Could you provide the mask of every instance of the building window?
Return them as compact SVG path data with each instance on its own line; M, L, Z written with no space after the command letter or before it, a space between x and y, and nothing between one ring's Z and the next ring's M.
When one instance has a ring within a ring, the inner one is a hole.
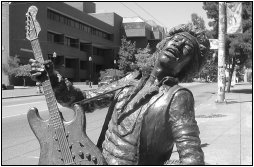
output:
M61 34L57 34L50 32L48 32L47 35L47 39L49 42L53 42L59 44L63 44L63 35Z
M47 10L47 18L53 20L53 12L49 10Z
M61 15L60 18L60 22L64 24L64 16Z
M76 48L79 48L79 40L77 39L66 37L65 38L65 44L68 46Z
M90 43L86 43L80 42L80 51L89 52L89 49L91 45Z
M53 11L49 10L47 12L47 17L52 20L59 21L60 21L60 17L61 15Z
M75 22L75 28L79 29L79 22Z
M84 25L81 23L79 23L79 28L80 30L84 30Z
M66 37L65 38L65 45L70 46L70 38Z
M75 68L76 66L75 59L71 59L67 58L65 60L65 67L68 68Z
M47 11L47 15L48 19L50 19L64 24L80 30L85 32L90 33L97 36L108 40L112 40L113 39L109 37L113 34L109 34L105 32L99 30L95 28L82 23L76 20L74 20L68 17L56 12L49 9Z
M47 34L47 41L50 42L54 42L54 34L49 32Z
M88 65L87 67L87 61L80 61L80 69L84 70L87 69Z
M87 27L87 32L90 33L91 33L91 27Z

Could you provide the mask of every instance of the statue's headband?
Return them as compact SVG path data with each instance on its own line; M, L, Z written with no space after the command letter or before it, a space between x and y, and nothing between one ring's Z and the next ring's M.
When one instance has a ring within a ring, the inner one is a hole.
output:
M198 59L200 59L202 55L200 51L200 47L198 42L196 38L197 37L192 36L190 33L186 32L180 32L174 35L179 35L184 37L188 39L193 45L194 53L193 57L194 55L193 59L194 58L198 66L198 70L201 64L199 63L202 62Z
M199 48L199 44L197 40L196 41L196 37L193 36L187 32L181 32L174 35L179 35L184 37L191 41L192 45L193 43L194 48Z

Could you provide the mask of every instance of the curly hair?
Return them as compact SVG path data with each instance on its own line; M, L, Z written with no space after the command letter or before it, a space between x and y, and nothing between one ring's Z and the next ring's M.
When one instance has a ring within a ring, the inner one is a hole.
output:
M176 35L177 35L181 36L190 40L194 47L194 53L193 57L192 62L182 70L179 74L179 80L181 80L187 76L193 75L192 74L192 73L200 70L202 66L205 59L206 54L209 50L210 48L210 44L208 39L205 34L205 31L200 29L191 23L187 24L182 24L170 29L166 38L164 38L161 42L157 44L157 51L156 55L160 54L160 51L162 51L167 43L169 41Z
M199 44L200 52L201 52L201 56L205 56L205 55L210 48L210 43L206 35L205 34L205 30L203 30L199 28L191 23L187 24L182 24L175 27L169 30L167 37L173 36L174 35L178 33L185 32L186 32L195 37Z

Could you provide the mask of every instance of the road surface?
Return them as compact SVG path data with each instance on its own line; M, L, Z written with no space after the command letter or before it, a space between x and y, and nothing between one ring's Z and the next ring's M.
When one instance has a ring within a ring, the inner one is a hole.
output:
M40 116L44 119L48 119L48 114L45 99L43 96L34 96L32 97L5 99L2 100L2 165L37 165L39 157L39 144L36 138L31 130L27 121L26 114L29 108L36 106L40 112ZM92 141L96 143L100 133L102 125L106 115L107 108L103 109L97 110L92 113L86 113L87 121L87 134ZM217 89L217 85L213 83L207 84L209 83L188 87L193 93L195 100L195 107L197 107L216 93ZM59 105L59 109L63 112L64 117L67 121L72 119L73 115L73 111L69 109L64 108Z

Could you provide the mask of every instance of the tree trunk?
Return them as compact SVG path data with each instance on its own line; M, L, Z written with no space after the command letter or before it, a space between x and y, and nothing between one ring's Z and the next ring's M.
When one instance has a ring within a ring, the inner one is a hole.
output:
M25 76L24 78L23 76L23 86L26 86Z
M231 83L232 79L232 76L234 71L235 65L235 58L233 58L232 63L232 68L230 68L229 73L229 77L226 91L229 92L230 92Z

